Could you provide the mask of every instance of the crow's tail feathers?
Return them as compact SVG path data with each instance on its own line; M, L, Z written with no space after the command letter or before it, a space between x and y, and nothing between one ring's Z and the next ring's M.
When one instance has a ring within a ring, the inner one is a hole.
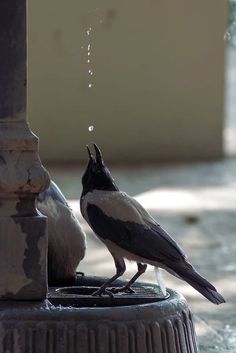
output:
M225 303L225 299L221 296L213 286L214 289L208 287L210 286L203 286L199 284L195 281L191 281L191 280L185 278L186 281L199 292L206 298L213 303L218 305L222 303Z
M176 272L180 277L188 283L199 292L206 298L213 303L218 305L222 303L225 303L225 299L218 293L215 287L198 273L190 264L186 264L186 268L176 271Z

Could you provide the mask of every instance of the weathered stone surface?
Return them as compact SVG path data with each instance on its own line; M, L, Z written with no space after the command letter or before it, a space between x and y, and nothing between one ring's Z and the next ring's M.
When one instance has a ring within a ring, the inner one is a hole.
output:
M44 191L49 183L49 177L46 171L42 166L38 154L38 139L30 130L26 120L26 0L3 0L0 4L0 125L0 260L2 272L0 278L0 299L45 299L47 288L47 274L46 270L47 254L47 229L46 218L37 212L35 205L35 199L38 193Z
M191 314L184 298L176 292L170 291L170 299L148 304L114 307L68 307L54 306L48 301L38 304L13 303L5 306L0 302L1 317L0 336L0 353L12 352L19 353L31 352L46 353L197 353L196 339Z
M1 274L0 287L0 291L2 299L15 299L13 298L22 299L28 298L35 299L40 299L46 295L47 287L45 279L46 275L47 240L46 233L47 221L45 217L39 216L34 216L32 217L6 217L1 219L0 224L0 248L5 250L1 252L0 260Z
M0 260L2 272L0 279L0 298L29 299L40 299L45 298L47 290L47 222L46 218L37 212L35 205L35 199L38 192L46 188L49 180L48 175L41 165L36 152L20 151L0 151L2 157L0 165Z
M49 286L62 286L66 284L75 282L76 270L81 260L84 258L86 249L86 236L77 219L64 196L56 184L52 180L49 187L45 192L39 194L36 205L38 210L47 217L48 225L48 282Z

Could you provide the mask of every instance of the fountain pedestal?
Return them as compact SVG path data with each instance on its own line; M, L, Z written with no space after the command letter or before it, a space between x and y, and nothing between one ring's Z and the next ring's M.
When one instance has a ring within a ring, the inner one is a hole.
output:
M89 286L85 295L85 287L70 287L67 291L55 288L49 292L49 299L41 303L31 303L15 302L5 305L1 315L0 339L0 353L6 352L23 353L27 352L38 353L197 353L197 347L195 333L191 313L183 296L176 292L168 289L169 299L161 299L155 292L159 293L159 287L150 285L145 287L139 286L139 299L136 305L131 293L125 296L131 299L121 299L117 294L114 299L108 298L93 298L93 303L89 294ZM152 294L152 300L150 300L150 290ZM87 305L83 307L83 301ZM57 290L59 294L54 295ZM144 293L148 293L147 298Z

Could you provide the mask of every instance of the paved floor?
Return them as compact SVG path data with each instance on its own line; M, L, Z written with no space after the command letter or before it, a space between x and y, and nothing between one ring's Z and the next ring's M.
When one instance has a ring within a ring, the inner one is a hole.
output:
M236 353L236 217L236 159L227 159L216 162L169 166L148 166L129 169L120 167L111 168L114 175L118 182L121 189L136 197L150 212L175 238L188 254L192 262L200 272L214 284L227 300L226 304L215 306L206 300L187 284L167 274L165 275L167 286L174 288L183 293L187 299L194 313L199 344L201 353ZM53 178L63 190L87 232L88 244L87 256L78 269L88 274L111 276L114 272L114 266L111 256L101 243L95 239L85 222L80 217L78 200L81 190L80 180L82 172L81 168L58 168L50 169ZM150 267L147 273L141 277L143 281L155 282L154 270ZM130 278L136 269L135 264L127 263L128 270L124 278Z

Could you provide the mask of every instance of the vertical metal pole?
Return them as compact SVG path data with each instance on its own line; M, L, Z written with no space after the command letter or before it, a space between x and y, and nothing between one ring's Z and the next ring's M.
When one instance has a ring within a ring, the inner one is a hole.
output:
M0 0L0 7L0 267L1 271L0 280L0 299L44 299L47 291L47 219L37 212L35 205L35 199L38 193L45 190L49 182L48 174L41 164L38 154L38 139L30 130L26 121L26 0Z

